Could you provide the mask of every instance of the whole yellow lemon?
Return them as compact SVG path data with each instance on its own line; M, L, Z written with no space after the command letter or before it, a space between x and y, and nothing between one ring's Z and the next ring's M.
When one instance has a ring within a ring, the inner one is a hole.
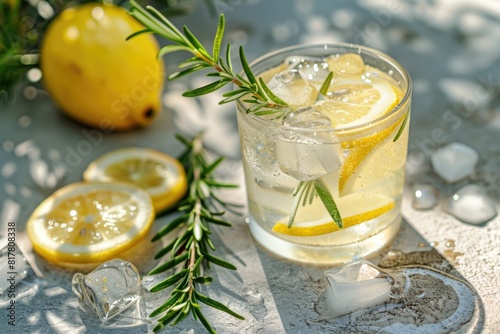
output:
M41 45L41 65L44 86L61 109L70 117L86 125L107 130L125 130L150 124L161 110L160 96L163 88L164 76L162 63L156 56L160 47L152 35L141 35L126 41L127 36L145 28L119 6L88 3L64 11L55 18L46 32Z

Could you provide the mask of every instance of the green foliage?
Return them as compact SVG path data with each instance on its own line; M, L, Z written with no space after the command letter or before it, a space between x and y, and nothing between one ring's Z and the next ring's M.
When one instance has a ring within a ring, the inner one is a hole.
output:
M245 101L250 104L246 112L262 115L274 114L281 118L289 110L287 103L276 96L265 84L262 80L257 80L247 61L243 47L239 47L239 57L245 77L235 73L231 61L231 45L227 43L224 60L221 56L221 50L225 27L225 20L224 15L220 15L217 28L213 42L212 55L185 25L182 32L178 29L163 15L154 8L150 6L143 8L135 1L131 0L130 14L147 28L135 34L146 33L154 33L165 38L174 44L166 46L160 51L159 56L178 51L187 51L194 56L179 65L180 71L168 76L171 80L209 68L213 70L206 76L217 77L216 81L206 85L183 93L187 97L195 97L211 93L231 83L237 87L233 90L223 94L224 99L220 101L220 104L228 103L248 96Z
M222 304L198 292L197 285L204 285L212 283L212 277L202 275L202 268L214 264L228 269L235 270L235 266L228 262L211 254L215 249L210 239L212 225L232 226L229 222L216 218L224 214L217 209L222 208L232 210L238 207L219 198L215 190L219 188L234 188L236 185L218 182L214 177L213 173L223 160L219 158L212 162L208 162L200 137L196 137L192 140L178 135L177 138L187 147L179 160L186 166L189 188L187 197L178 204L177 208L181 213L179 217L174 219L163 228L153 237L153 241L157 241L166 235L175 232L177 237L162 249L154 258L160 258L170 253L170 256L148 274L153 275L172 269L177 272L151 288L150 292L158 292L175 285L168 299L159 307L150 314L151 318L163 314L154 330L154 332L170 324L175 325L184 319L190 313L203 324L210 334L216 332L203 315L199 302L227 313L238 319L244 318Z

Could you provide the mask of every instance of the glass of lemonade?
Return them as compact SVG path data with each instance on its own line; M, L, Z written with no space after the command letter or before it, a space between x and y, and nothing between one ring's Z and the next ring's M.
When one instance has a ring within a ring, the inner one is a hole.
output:
M252 71L265 81L273 93L291 107L282 113L263 115L250 114L244 98L237 102L238 121L249 208L250 229L256 241L269 251L281 257L300 262L322 264L340 264L369 256L383 249L397 234L402 220L400 211L407 151L411 90L411 82L407 72L397 61L377 50L352 44L296 45L265 55L251 64ZM331 71L334 75L328 86L323 85Z

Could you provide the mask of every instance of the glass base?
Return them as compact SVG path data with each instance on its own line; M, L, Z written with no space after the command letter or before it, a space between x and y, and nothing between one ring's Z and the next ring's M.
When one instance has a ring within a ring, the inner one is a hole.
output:
M322 246L314 246L295 243L279 238L265 230L250 216L250 230L255 240L264 248L268 251L280 257L290 260L302 263L324 265L338 265L347 263L374 255L379 252L392 241L400 229L403 218L399 215L385 228L372 236L358 242L340 245Z

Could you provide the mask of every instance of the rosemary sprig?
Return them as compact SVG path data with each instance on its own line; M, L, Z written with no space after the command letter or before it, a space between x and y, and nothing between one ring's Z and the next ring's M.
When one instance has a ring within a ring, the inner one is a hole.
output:
M223 159L219 158L209 164L199 135L192 140L177 135L177 139L185 145L186 149L179 160L186 166L189 186L187 197L177 205L181 215L165 226L152 238L153 242L174 231L182 230L175 239L156 254L155 260L169 254L169 258L149 273L151 276L180 266L176 273L151 288L150 292L157 292L174 285L169 298L159 307L150 314L150 318L163 314L153 331L157 331L170 324L175 325L187 317L191 313L195 319L200 321L209 333L216 333L202 313L200 302L227 313L240 320L244 318L223 304L204 295L197 290L197 284L209 284L213 281L211 276L202 276L202 263L207 267L212 263L235 271L235 266L228 262L211 254L215 248L210 239L211 225L232 226L229 222L222 219L220 209L233 210L236 205L222 201L214 191L219 188L236 188L236 185L219 182L213 178L213 173Z
M246 78L234 72L231 59L231 46L229 42L226 48L225 57L221 57L221 49L225 26L225 19L223 14L220 15L211 54L192 33L185 25L181 31L157 10L150 6L143 8L135 1L131 0L130 14L143 24L146 28L133 34L129 38L145 33L156 33L173 43L162 48L159 53L160 57L172 52L183 51L191 53L192 57L179 64L180 71L172 74L167 78L171 80L208 68L214 70L206 75L218 79L206 85L183 93L183 96L190 97L200 96L217 90L232 82L237 88L223 94L224 99L218 104L225 104L246 97L245 102L251 105L246 112L260 115L277 114L281 115L289 109L287 103L272 93L263 80L257 79L251 70L246 58L243 47L239 47L239 58Z
M210 93L219 89L230 83L236 84L237 88L222 95L224 99L219 104L228 103L243 98L246 103L250 104L247 113L253 113L260 116L274 114L278 114L277 118L284 116L289 110L287 103L274 94L261 78L257 80L248 63L242 46L239 50L239 58L246 78L234 73L231 61L231 44L227 44L225 60L220 57L222 41L225 27L224 14L220 15L212 49L212 56L185 25L182 32L170 21L153 7L149 6L143 8L136 1L130 0L131 6L130 14L143 24L146 28L133 34L129 38L145 33L155 33L165 38L173 43L162 48L159 53L160 57L172 52L183 51L190 52L194 56L179 64L180 71L169 75L170 80L178 78L208 68L215 70L206 75L219 78L218 80L204 86L182 93L187 97L195 97ZM334 200L326 187L320 187L323 183L320 179L312 183L315 192L320 198L333 219L341 227L342 222ZM330 72L321 87L319 97L326 96L334 73ZM302 191L299 196L294 202L289 222L291 228L302 197Z
M288 227L291 228L295 220L297 212L301 206L311 205L315 197L319 197L334 222L339 228L344 227L340 213L333 197L326 186L321 177L308 181L301 181L294 190L292 194L294 198L291 212L288 223Z

